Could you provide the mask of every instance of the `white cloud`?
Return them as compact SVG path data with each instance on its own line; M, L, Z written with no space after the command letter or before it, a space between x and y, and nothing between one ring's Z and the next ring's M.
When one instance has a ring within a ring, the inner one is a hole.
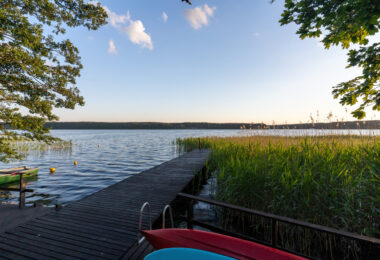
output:
M108 15L110 24L121 32L126 34L130 41L141 46L150 49L148 50L153 50L153 44L150 35L145 31L146 29L143 24L142 20L135 20L135 21L131 19L129 11L127 11L126 15L119 15L113 12L108 8L105 5L104 8ZM128 24L127 27L123 25ZM110 45L111 47L111 42Z
M162 18L165 23L168 19L168 14L167 16L166 12L163 12L162 14Z
M126 27L123 29L124 31L128 36L131 42L140 45L149 49L149 50L153 50L153 46L152 41L150 35L145 32L145 28L142 22L143 21L137 20L136 21L130 20L130 25Z
M130 16L129 11L124 15L119 15L111 11L107 6L103 6L103 8L106 12L108 16L108 19L110 23L113 27L118 27L120 23L121 24L125 24L129 19L130 21Z
M255 32L254 35L255 37L259 37L260 35L260 33L259 32Z
M187 19L191 26L195 29L199 29L203 26L207 26L209 21L209 18L212 17L216 8L215 6L211 7L209 7L206 3L203 7L201 6L196 7L192 9L185 10L184 13L185 18Z
M110 54L117 54L117 50L115 45L112 39L111 41L110 39L109 43L109 47L107 52Z

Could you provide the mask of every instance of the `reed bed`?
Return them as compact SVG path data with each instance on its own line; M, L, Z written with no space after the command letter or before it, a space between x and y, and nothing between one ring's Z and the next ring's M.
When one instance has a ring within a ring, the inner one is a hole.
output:
M7 143L9 144L10 148L14 150L18 153L26 153L38 151L38 152L53 151L62 151L71 150L72 148L72 141L56 140L50 143L46 143L41 141L36 141L25 139L15 139L13 140L8 140Z
M211 137L200 138L202 147L211 149L211 154L207 169L215 173L217 182L216 195L217 199L226 202L305 221L378 238L380 237L380 138L375 136L332 136L309 136L297 137L267 136ZM178 148L185 150L190 150L198 147L198 138L177 139Z

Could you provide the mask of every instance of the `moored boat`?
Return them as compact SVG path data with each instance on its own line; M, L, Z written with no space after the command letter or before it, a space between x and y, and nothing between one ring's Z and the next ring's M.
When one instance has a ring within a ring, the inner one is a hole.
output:
M4 184L19 181L20 179L20 174L22 174L24 178L35 176L38 174L39 168L29 168L25 166L22 167L21 167L6 169L0 170L0 184Z
M142 230L141 232L152 245L156 249L171 248L175 247L199 249L238 259L249 260L253 259L258 260L262 259L269 260L304 260L305 258L277 249L260 244L245 240L220 234L216 233L197 230L172 228L171 229Z
M163 249L155 251L151 253L144 258L144 260L175 260L179 259L184 260L191 260L195 259L200 260L233 260L235 259L229 257L214 253L202 250L197 249L185 248L165 248L167 249Z

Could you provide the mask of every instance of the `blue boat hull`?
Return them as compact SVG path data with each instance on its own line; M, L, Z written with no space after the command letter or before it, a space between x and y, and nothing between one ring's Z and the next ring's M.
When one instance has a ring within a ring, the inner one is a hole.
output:
M186 260L191 260L195 259L200 260L232 260L235 258L232 258L218 254L202 250L189 248L165 248L167 249L163 249L155 251L148 255L143 259L148 260L179 260L177 259Z

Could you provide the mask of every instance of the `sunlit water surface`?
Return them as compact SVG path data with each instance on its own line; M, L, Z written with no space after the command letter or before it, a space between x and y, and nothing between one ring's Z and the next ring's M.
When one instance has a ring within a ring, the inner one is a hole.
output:
M28 181L27 187L35 190L33 194L27 194L27 203L39 202L46 205L65 204L82 198L99 190L133 175L169 160L179 155L175 145L175 138L209 136L279 135L298 135L345 134L380 135L380 130L363 130L359 132L355 130L350 131L346 130L313 130L256 130L252 131L230 130L53 130L51 134L65 140L72 140L73 145L71 149L56 151L38 151L29 153L22 162L15 162L8 164L1 163L0 168L8 168L23 165L31 167L40 167L38 177ZM14 204L18 203L18 192L0 192L0 203L9 203ZM56 168L55 174L50 174L50 167ZM74 167L74 161L78 161L78 165Z

